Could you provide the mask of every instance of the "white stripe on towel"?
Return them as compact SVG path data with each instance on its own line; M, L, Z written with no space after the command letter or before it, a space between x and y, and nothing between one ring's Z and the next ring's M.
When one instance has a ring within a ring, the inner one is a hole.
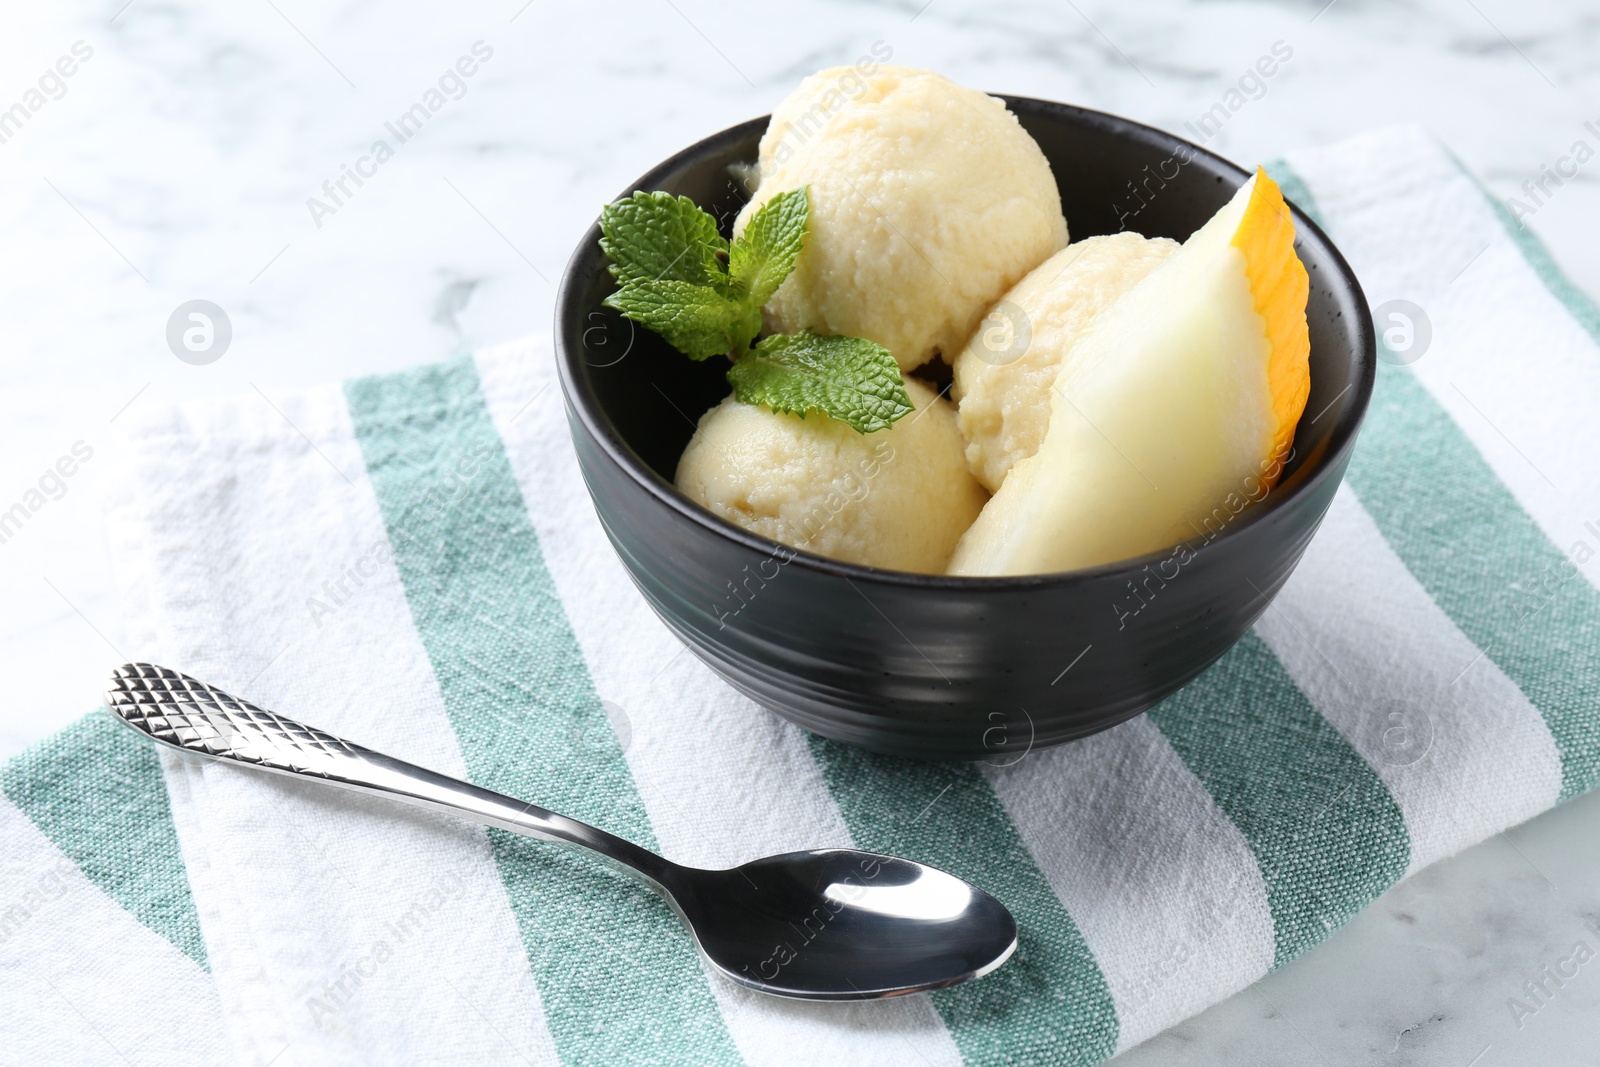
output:
M500 875L482 829L404 806L216 763L188 764L170 792L208 945L225 947L212 961L248 1062L287 1064L476 1062L555 1064L557 1060ZM329 386L281 403L282 414L259 397L195 408L134 432L174 440L141 442L136 492L146 566L152 645L128 651L178 667L271 709L455 776L466 771L394 567L384 560L385 531L340 390ZM347 594L323 587L360 565L360 583L345 576ZM313 617L311 597L333 610Z
M1310 187L1328 227L1358 275L1374 308L1399 297L1420 304L1432 319L1432 345L1409 365L1546 535L1564 552L1583 540L1594 557L1581 570L1600 587L1600 421L1594 417L1593 398L1600 396L1600 346L1545 284L1513 240L1481 189L1424 130L1403 126L1376 130L1333 146L1290 155L1289 162Z
M988 768L988 776L1040 868L1078 926L1106 978L1119 1018L1119 1050L1140 1042L1252 982L1271 970L1275 946L1274 926L1260 870L1248 843L1152 722L1143 716L1071 744L1027 753L1014 766Z

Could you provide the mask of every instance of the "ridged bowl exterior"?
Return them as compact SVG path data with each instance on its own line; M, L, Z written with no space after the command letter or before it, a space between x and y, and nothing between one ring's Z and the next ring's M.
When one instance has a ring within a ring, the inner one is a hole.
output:
M1185 685L1227 651L1258 618L1299 560L1342 479L1375 379L1375 337L1360 284L1326 236L1297 210L1300 255L1310 274L1311 393L1283 479L1264 501L1221 523L1221 534L1178 557L1171 550L1093 570L1005 579L960 579L885 571L845 564L782 546L717 518L677 492L670 480L697 418L728 392L717 360L697 365L600 305L613 286L592 227L561 278L555 335L556 355L577 456L602 524L632 578L657 613L712 669L754 700L818 734L885 753L928 759L996 758L1085 736L1130 718ZM1033 99L1005 98L1054 168L1073 239L1125 228L1182 240L1210 217L1248 176L1247 171L1169 134L1101 113ZM725 233L744 196L728 167L754 160L765 117L721 132L664 162L627 189L665 190L688 196L720 217Z

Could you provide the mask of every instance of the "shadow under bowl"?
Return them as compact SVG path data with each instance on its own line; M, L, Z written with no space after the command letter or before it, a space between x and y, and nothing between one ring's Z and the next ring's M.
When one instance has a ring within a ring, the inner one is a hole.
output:
M1342 479L1374 383L1376 342L1364 295L1347 263L1321 230L1296 208L1297 251L1309 274L1310 394L1284 474L1267 498L1235 515L1219 500L1218 518L1179 555L1170 550L1088 570L1005 578L957 578L890 571L848 564L784 546L720 519L675 490L671 477L700 416L728 393L720 360L695 363L601 304L614 287L592 226L566 268L558 293L555 348L576 455L605 531L645 599L693 652L742 693L810 731L879 752L917 758L1014 760L1029 749L1070 741L1121 723L1170 695L1210 666L1247 632L1295 567ZM1004 97L1053 167L1073 239L1125 229L1183 240L1215 213L1250 175L1229 161L1167 133L1110 115L1048 101ZM720 132L664 161L629 187L686 195L715 215L725 234L748 195L729 167L754 162L766 117Z

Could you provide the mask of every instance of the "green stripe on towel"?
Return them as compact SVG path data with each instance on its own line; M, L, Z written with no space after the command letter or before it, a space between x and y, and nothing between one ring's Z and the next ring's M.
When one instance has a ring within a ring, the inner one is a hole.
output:
M1282 965L1321 941L1404 875L1411 849L1402 813L1387 788L1362 757L1308 702L1261 639L1252 631L1211 669L1147 714L1242 834L1255 855L1264 879L1275 928L1275 966Z
M546 567L520 491L487 410L471 359L346 384L346 396L419 636L428 654L473 782L596 824L649 848L657 848L648 816L592 683ZM589 859L494 829L489 834L561 1059L578 1064L680 1063L740 1063L688 934L658 896Z
M1515 683L1540 712L1554 740L1562 765L1562 801L1580 795L1600 782L1600 661L1592 653L1600 644L1600 594L1522 508L1450 416L1408 368L1380 362L1374 395L1346 477L1404 564L1463 633ZM1595 338L1600 341L1600 311L1565 278L1530 231L1520 229L1503 204L1484 193L1535 272ZM1304 182L1282 163L1270 167L1276 177L1289 177L1306 199L1296 201L1311 215L1316 209ZM1483 667L1473 660L1460 665L1462 672ZM1600 534L1583 552L1600 551Z
M0 766L0 789L101 891L204 968L208 968L207 956L155 746L98 710L35 745Z
M1075 924L1036 865L990 785L975 764L924 763L881 756L812 736L812 751L858 847L912 858L943 868L995 894L1016 916L1020 930L1018 952L1001 969L980 980L931 994L964 1060L972 1064L1098 1064L1115 1052L1119 1024L1106 982Z

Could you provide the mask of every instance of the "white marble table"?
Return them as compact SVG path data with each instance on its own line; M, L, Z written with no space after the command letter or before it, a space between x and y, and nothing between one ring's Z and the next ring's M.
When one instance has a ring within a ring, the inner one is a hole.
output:
M972 86L1084 103L1181 132L1277 41L1294 51L1263 97L1240 109L1211 145L1244 163L1396 120L1427 124L1503 197L1567 153L1586 120L1600 120L1600 11L1578 4L1519 5L1506 0L1105 3L980 5L959 0L777 4L666 0L605 3L337 4L266 0L207 6L187 0L75 1L10 7L0 39L0 108L10 107L75 48L35 112L0 144L0 287L5 335L0 364L0 502L10 505L79 440L96 451L61 496L0 547L0 756L9 755L89 709L121 636L96 485L114 470L113 420L124 407L190 394L280 389L418 363L549 327L558 271L600 205L654 161L700 136L768 110L807 71L858 57L882 41L898 63L934 67ZM1594 1063L1600 963L1584 969L1519 1028L1506 1005L1540 969L1568 955L1600 903L1600 798L1588 797L1420 874L1304 959L1123 1057L1125 1063L1497 1064ZM1600 294L1600 161L1540 204L1530 223L1587 291ZM427 125L324 214L306 206L479 40L481 62ZM217 302L233 322L232 346L217 363L192 367L173 357L163 331L174 308L196 297Z

